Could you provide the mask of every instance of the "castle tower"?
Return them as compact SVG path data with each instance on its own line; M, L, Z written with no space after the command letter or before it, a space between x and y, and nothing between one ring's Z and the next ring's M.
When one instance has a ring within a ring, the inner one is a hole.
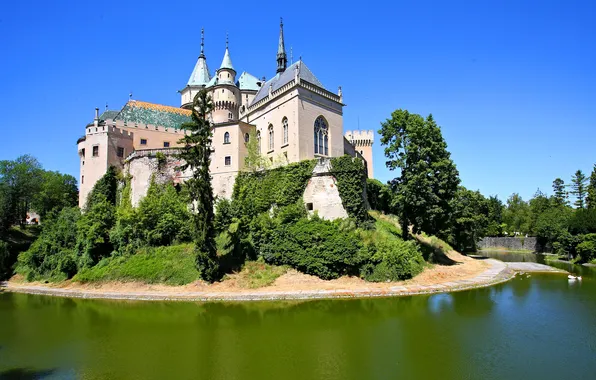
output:
M214 124L224 123L238 120L238 115L240 100L240 92L236 84L236 72L233 66L230 55L228 39L226 36L226 48L222 62L216 74L216 79L212 94L212 98L214 109L212 115Z
M346 139L353 145L355 149L366 161L368 174L368 178L374 178L373 165L372 146L374 142L374 133L371 129L367 131L347 131L345 135Z
M197 62L193 70L185 88L179 91L181 94L181 108L190 109L195 95L203 88L207 85L211 78L207 64L206 57L204 53L204 29L201 29L201 52L197 60Z
M277 56L277 73L281 73L285 71L287 66L287 58L285 50L283 30L283 19L280 18L280 31L278 47Z

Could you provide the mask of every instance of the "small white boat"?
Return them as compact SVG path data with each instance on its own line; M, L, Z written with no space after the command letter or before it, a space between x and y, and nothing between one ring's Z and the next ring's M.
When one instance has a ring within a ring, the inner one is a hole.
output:
M578 278L579 277L569 274L568 277L569 280L577 280Z

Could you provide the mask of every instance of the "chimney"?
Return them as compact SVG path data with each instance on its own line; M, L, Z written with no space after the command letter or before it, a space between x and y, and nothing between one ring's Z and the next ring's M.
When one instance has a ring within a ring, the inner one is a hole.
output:
M99 122L99 108L95 108L95 116L94 121L94 125L97 129Z

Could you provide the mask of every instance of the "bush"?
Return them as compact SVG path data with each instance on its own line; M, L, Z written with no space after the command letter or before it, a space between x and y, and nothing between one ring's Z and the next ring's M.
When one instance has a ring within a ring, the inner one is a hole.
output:
M582 262L590 262L596 258L596 234L592 233L593 234L587 234L581 237L581 241L576 247L576 252Z
M392 238L390 239L381 239L373 245L375 251L368 262L361 269L361 275L365 280L375 282L392 281L396 281L408 279L421 272L424 266L424 262L415 242L413 241L404 241L398 238Z
M341 231L338 222L330 222L315 217L310 220L306 219L301 219L291 224L280 224L270 233L270 238L263 242L261 246L261 254L267 263L279 265L288 265L304 273L315 275L323 279L334 279L346 274L355 274L360 264L360 251L362 247L362 243L356 234Z
M79 267L89 267L95 265L101 259L110 255L113 250L113 246L109 238L109 233L114 224L115 216L115 206L100 194L98 194L87 210L77 222L77 239L76 250L79 257L78 264Z
M367 198L369 205L372 210L377 210L386 213L390 213L391 201L391 192L388 185L384 184L378 180L368 178L366 183L367 185Z
M71 278L77 271L77 255L75 250L75 246L77 241L77 225L81 217L79 209L76 207L62 209L59 213L50 213L44 222L40 236L31 246L28 250L19 255L17 265L16 272L23 275L30 281L46 279L51 280L61 280Z
M360 159L345 155L341 157L335 157L331 159L331 173L336 178L338 190L344 207L350 217L360 222L368 221L368 216L366 204L364 196L364 191L367 185L364 166L364 162Z

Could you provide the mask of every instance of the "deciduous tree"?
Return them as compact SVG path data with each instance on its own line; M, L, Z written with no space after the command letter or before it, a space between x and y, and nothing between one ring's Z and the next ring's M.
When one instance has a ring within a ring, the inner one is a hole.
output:
M394 195L393 202L400 218L404 238L408 238L408 226L411 225L414 233L425 232L429 234L437 234L442 231L446 231L448 226L450 207L450 202L454 196L460 181L458 172L455 165L451 159L440 130L431 114L425 119L419 115L410 113L406 110L399 109L392 113L391 118L382 123L380 133L382 143L385 147L386 165L391 170L399 169L400 173L398 177L389 182Z

